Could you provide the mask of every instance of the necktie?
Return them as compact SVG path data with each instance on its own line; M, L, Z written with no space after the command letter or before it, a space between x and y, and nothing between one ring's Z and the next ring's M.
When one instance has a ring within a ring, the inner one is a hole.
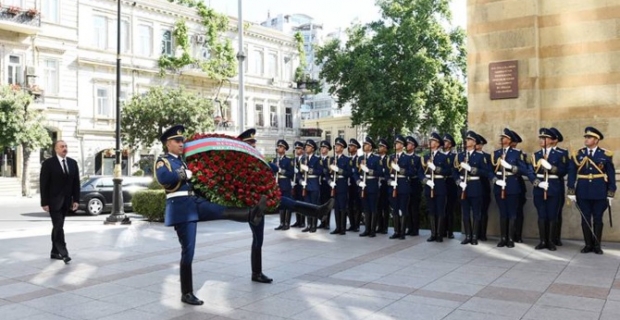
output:
M66 175L68 175L69 174L68 169L66 164L66 160L64 158L62 161L63 170Z
M593 151L591 148L589 151L589 157L592 158L593 156Z

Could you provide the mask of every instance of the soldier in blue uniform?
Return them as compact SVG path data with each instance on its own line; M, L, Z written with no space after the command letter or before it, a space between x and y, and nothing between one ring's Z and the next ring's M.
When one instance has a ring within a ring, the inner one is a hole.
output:
M488 212L492 198L491 195L492 191L490 179L485 175L481 175L480 179L483 191L482 202L480 225L478 235L478 239L482 241L487 241L486 235L488 224ZM483 146L487 144L486 139L481 135L477 133L477 138L476 151L482 153L485 158L490 165L491 162L491 155L483 150Z
M453 233L455 212L459 203L457 185L451 174L449 175L445 179L447 195L445 222L445 231L442 236L452 239L455 237ZM445 134L443 137L443 147L441 152L445 154L453 164L457 153L454 149L456 143L451 134Z
M359 227L361 223L361 212L362 208L361 205L360 190L353 176L353 171L359 169L357 168L358 158L358 151L361 147L360 143L355 139L349 139L348 150L350 157L350 161L351 173L349 181L348 204L348 211L350 226L347 231L359 232Z
M517 217L515 223L513 238L514 242L519 243L523 243L522 236L522 232L524 221L524 207L527 201L526 195L527 191L525 180L528 177L521 176L518 180L521 192L519 196L519 203L517 211ZM523 159L529 159L528 155L524 152L518 149L517 150L517 145L523 142L521 137L514 131L512 131L515 138L515 140L511 142L511 147L515 150L521 151Z
M598 254L603 254L601 247L603 224L603 212L610 206L616 191L615 169L613 162L613 153L598 146L599 141L604 139L603 133L593 127L585 128L584 140L585 147L573 152L569 163L568 174L568 198L576 203L582 214L581 224L585 245L581 252L585 253L594 252Z
M521 175L528 174L528 167L522 152L516 150L510 146L511 142L517 140L513 131L506 128L500 138L502 148L495 150L492 156L491 161L494 169L495 177L493 180L495 198L499 208L500 214L500 230L501 238L496 247L504 247L513 248L514 244L513 237L516 218L522 189L518 180L522 180Z
M413 171L412 160L404 151L404 146L407 140L401 135L395 136L395 153L390 156L388 162L388 167L383 176L388 180L388 196L389 194L392 210L392 214L394 225L394 233L389 239L405 239L406 233L406 219L408 211L408 205L411 188L409 182L410 178L414 173Z
M358 236L363 237L367 236L372 237L376 237L376 227L378 220L378 205L379 187L378 178L385 175L380 163L380 157L374 154L373 151L376 147L375 143L370 137L366 137L363 144L363 154L359 159L358 168L355 172L355 178L361 190L360 196L363 208L365 225L365 230Z
M419 236L419 231L421 216L420 207L423 188L422 187L421 182L417 174L421 166L421 157L415 154L415 150L419 145L417 140L412 136L406 136L406 153L412 160L412 169L413 175L409 177L411 189L410 197L408 205L408 222L407 227L408 229L406 235L411 236Z
M276 150L277 156L273 159L272 163L275 167L275 177L281 191L282 197L292 198L292 181L294 174L293 160L286 156L286 151L290 150L288 143L284 140L278 140L276 144L277 145ZM290 227L291 211L283 208L280 211L280 225L274 229L277 230L288 230Z
M320 178L323 173L323 169L320 163L320 157L316 156L315 153L317 146L315 141L308 139L305 144L305 155L302 159L300 165L300 171L302 174L302 178L300 182L302 185L302 193L305 192L304 201L316 205L320 204ZM307 217L307 227L301 231L304 232L309 232L313 233L316 232L317 226L317 218Z
M296 141L294 144L295 152L293 160L294 169L293 188L293 198L297 201L304 201L303 192L303 188L300 182L303 176L303 174L299 171L299 167L304 154L304 143L300 141ZM296 213L296 222L290 226L292 227L305 228L305 217L299 213Z
M332 157L329 155L332 150L331 142L324 140L320 142L320 163L323 169L323 174L321 175L320 188L320 203L325 203L331 199L332 195L332 188L329 183L330 177L329 165L332 163ZM331 212L325 221L321 220L319 226L318 224L318 229L330 229L329 224L330 226Z
M335 205L335 216L336 228L329 234L346 235L346 224L347 216L346 211L348 203L348 181L351 174L350 158L342 153L347 146L346 142L343 138L337 137L334 144L335 157L331 159L331 163L327 166L329 176L328 185L334 191Z
M552 140L557 140L555 133L546 128L540 128L539 133L540 147L543 148L533 154L530 163L534 173L530 179L534 185L533 194L534 204L538 213L538 225L540 242L535 248L537 251L546 248L552 251L556 251L556 246L550 239L550 235L555 233L557 226L557 215L559 211L560 199L564 197L563 189L560 178L567 173L568 163L567 155L562 152L554 150L552 146Z
M379 178L379 188L378 209L379 215L377 233L383 234L387 234L391 212L390 201L391 194L388 193L388 181L385 177L385 171L389 170L388 168L389 158L388 154L389 150L389 143L384 139L379 139L378 143L379 147L379 159L380 165L384 173L384 176Z
M461 204L462 218L465 237L460 244L469 244L478 245L478 235L482 211L483 197L484 189L480 177L492 175L489 161L483 153L475 150L475 146L482 142L476 133L472 131L468 131L466 137L466 150L460 153L455 157L453 174L453 178L459 187L458 194Z
M447 176L452 174L452 160L438 150L443 144L443 139L438 133L433 132L429 138L430 154L423 156L421 167L418 173L419 178L424 186L424 192L429 213L429 218L431 230L431 236L426 240L430 242L436 241L443 242L447 191L445 180Z
M158 182L164 187L166 194L165 225L174 227L182 248L180 264L180 273L182 301L196 306L204 303L193 294L192 265L195 247L197 225L197 221L204 221L224 219L248 223L254 226L264 225L263 212L266 207L266 197L262 197L257 206L249 210L245 208L230 208L212 203L205 199L194 195L190 181L192 173L188 168L182 157L184 142L184 127L179 124L170 128L163 133L160 139L169 152L157 159L155 177Z
M564 206L566 198L561 196L558 210L556 227L553 233L549 233L550 240L554 245L558 246L562 246L561 238L562 222L562 210ZM555 151L564 153L566 158L570 160L570 156L569 151L558 146L558 143L563 141L563 136L557 128L552 127L548 129L554 134L551 140L552 147ZM565 175L561 175L563 176L559 176L561 191L562 195L566 194Z

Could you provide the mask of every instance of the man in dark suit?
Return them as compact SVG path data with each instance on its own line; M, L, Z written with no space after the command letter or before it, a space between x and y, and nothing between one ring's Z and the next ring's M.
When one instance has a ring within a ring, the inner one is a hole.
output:
M63 260L67 265L71 260L67 250L63 228L65 217L69 210L75 211L78 207L80 191L80 183L79 170L76 160L67 157L67 145L63 140L59 140L54 143L55 156L47 159L42 163L40 175L40 193L42 209L50 214L53 226L51 235L52 247L50 258L54 259Z

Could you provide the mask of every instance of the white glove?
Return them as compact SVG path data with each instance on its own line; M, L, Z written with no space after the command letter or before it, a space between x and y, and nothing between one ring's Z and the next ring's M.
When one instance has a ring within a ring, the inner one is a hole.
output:
M460 163L460 168L461 168L469 172L471 171L471 166L467 163L462 163L464 162Z
M358 187L365 188L366 187L366 183L362 181L360 181L358 185L360 186Z
M430 187L430 188L434 188L435 184L432 180L427 180L426 185Z
M465 182L460 182L459 185L462 189L463 190L465 190L467 186L467 183Z
M567 195L567 197L570 201L575 202L576 202L576 195Z
M503 159L501 159L501 164L505 169L510 170L511 170L513 166L507 162Z
M506 181L499 179L497 180L496 180L495 184L501 187L506 187Z
M295 187L297 185L295 181L292 181L291 183L292 187Z
M339 171L339 167L335 165L330 165L329 167L332 171L337 172Z
M363 171L367 173L369 172L369 170L367 166L363 164L359 167L363 170L361 171Z
M278 173L285 173L285 170L281 168L279 168Z
M436 170L436 166L434 165L435 164L429 161L427 164L427 165L432 171Z
M302 181L299 183L303 186L301 187L306 187L307 186L307 182L303 181Z
M329 185L331 188L335 188L336 186L336 182L333 181L329 183Z
M391 181L390 184L392 187L397 187L397 181Z
M548 182L542 181L544 182L540 182L538 185L538 187L544 189L544 190L548 190L549 185Z
M398 164L394 162L393 164L392 162L392 169L393 169L398 172L399 170L400 172L400 168Z
M611 207L612 206L613 198L609 197L606 199L608 199L609 207Z
M295 174L299 173L299 170L297 168L294 168L294 173L297 173Z
M552 168L551 164L545 159L541 159L540 162L543 167L548 170L551 170Z
M192 171L186 169L185 172L187 181L188 179L189 181L192 177Z
M301 163L300 168L302 172L306 172L309 171L309 167L306 165L302 164Z

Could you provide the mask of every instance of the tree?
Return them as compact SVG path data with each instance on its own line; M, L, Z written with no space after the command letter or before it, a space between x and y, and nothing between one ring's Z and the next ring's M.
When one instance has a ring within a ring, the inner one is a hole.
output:
M122 111L121 130L123 140L133 149L139 146L150 147L157 141L164 130L173 125L178 124L184 125L186 129L186 134L192 134L198 132L204 132L214 128L213 115L213 104L211 100L187 91L183 87L169 89L160 87L153 87L146 94L133 96L130 101L124 104Z
M347 40L332 40L317 50L316 63L323 66L319 76L331 85L329 92L334 96L341 109L347 102L351 104L353 125L366 125L370 136L390 137L397 133L416 131L425 134L434 129L459 137L466 118L467 102L464 88L466 61L463 30L458 28L448 31L444 26L450 22L449 0L377 0L383 19L363 25L357 24L347 29Z
M38 148L51 144L51 139L44 125L44 118L41 110L37 110L30 107L33 100L30 94L16 87L2 86L0 89L0 145L7 146L20 146L22 151L22 195L26 196L30 193L29 182L29 172L28 161L33 151Z

